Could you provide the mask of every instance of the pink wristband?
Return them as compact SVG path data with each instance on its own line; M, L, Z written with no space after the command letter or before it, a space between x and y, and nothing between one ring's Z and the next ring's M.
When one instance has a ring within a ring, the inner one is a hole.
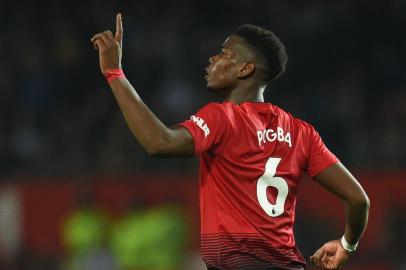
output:
M122 69L110 69L109 71L108 69L104 75L107 80L109 83L113 80L117 78L125 78L125 77L124 73Z

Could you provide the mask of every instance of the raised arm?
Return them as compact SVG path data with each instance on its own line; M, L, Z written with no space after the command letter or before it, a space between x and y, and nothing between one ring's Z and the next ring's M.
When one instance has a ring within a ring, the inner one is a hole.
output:
M345 263L349 256L348 249L355 248L363 233L367 225L369 209L369 199L361 186L358 182L352 175L340 162L326 169L314 177L319 184L340 198L345 204L346 213L344 239L334 240L327 243L320 248L311 258L311 262L323 269L339 269Z
M144 104L139 96L128 80L123 76L118 76L116 79L109 80L109 84L117 101L125 119L132 133L148 154L156 156L192 156L194 153L194 143L191 135L184 127L178 127L170 128L163 124L149 108ZM101 71L106 77L113 72L121 71L122 44L123 30L121 13L116 15L116 32L114 36L109 30L96 34L92 37L91 41L93 45L99 52L99 58Z

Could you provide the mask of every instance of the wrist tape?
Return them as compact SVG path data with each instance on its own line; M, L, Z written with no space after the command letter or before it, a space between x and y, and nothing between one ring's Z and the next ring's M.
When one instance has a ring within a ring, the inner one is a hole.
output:
M353 244L349 244L346 240L344 236L342 236L341 241L340 241L343 248L349 252L355 251L358 245L358 243Z
M110 69L109 71L108 69L104 75L107 80L109 83L113 80L119 78L125 78L125 77L124 73L122 69Z

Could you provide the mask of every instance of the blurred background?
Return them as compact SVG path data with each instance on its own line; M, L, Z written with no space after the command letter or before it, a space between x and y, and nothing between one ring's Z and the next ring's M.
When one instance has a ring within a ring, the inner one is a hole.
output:
M372 206L370 224L357 252L344 269L406 270L406 142L404 138L406 128L406 0L370 1L275 1L271 0L235 1L144 0L136 1L1 1L0 5L0 94L0 268L6 270L54 269L159 270L203 270L199 252L199 224L197 178L197 159L153 159L146 154L132 137L99 69L97 52L91 47L90 38L93 34L108 29L114 30L115 13L122 12L124 24L124 45L123 66L126 74L145 102L166 124L171 125L185 120L207 102L217 100L205 90L204 69L210 56L219 52L224 39L243 23L257 24L273 30L286 45L289 57L287 73L269 87L266 93L266 99L316 126L328 146L355 174L369 194ZM307 259L325 241L340 237L343 230L343 208L338 200L313 183L311 179L303 178L298 201L296 235L298 245Z

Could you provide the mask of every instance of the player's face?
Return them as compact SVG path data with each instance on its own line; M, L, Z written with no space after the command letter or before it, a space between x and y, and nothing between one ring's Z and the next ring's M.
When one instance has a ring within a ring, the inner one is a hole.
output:
M206 74L207 86L211 91L220 91L225 90L232 89L236 87L239 81L238 77L238 73L241 66L238 47L242 41L240 37L233 35L228 37L224 43L220 53L214 56L210 57L209 64L206 68L207 76Z

